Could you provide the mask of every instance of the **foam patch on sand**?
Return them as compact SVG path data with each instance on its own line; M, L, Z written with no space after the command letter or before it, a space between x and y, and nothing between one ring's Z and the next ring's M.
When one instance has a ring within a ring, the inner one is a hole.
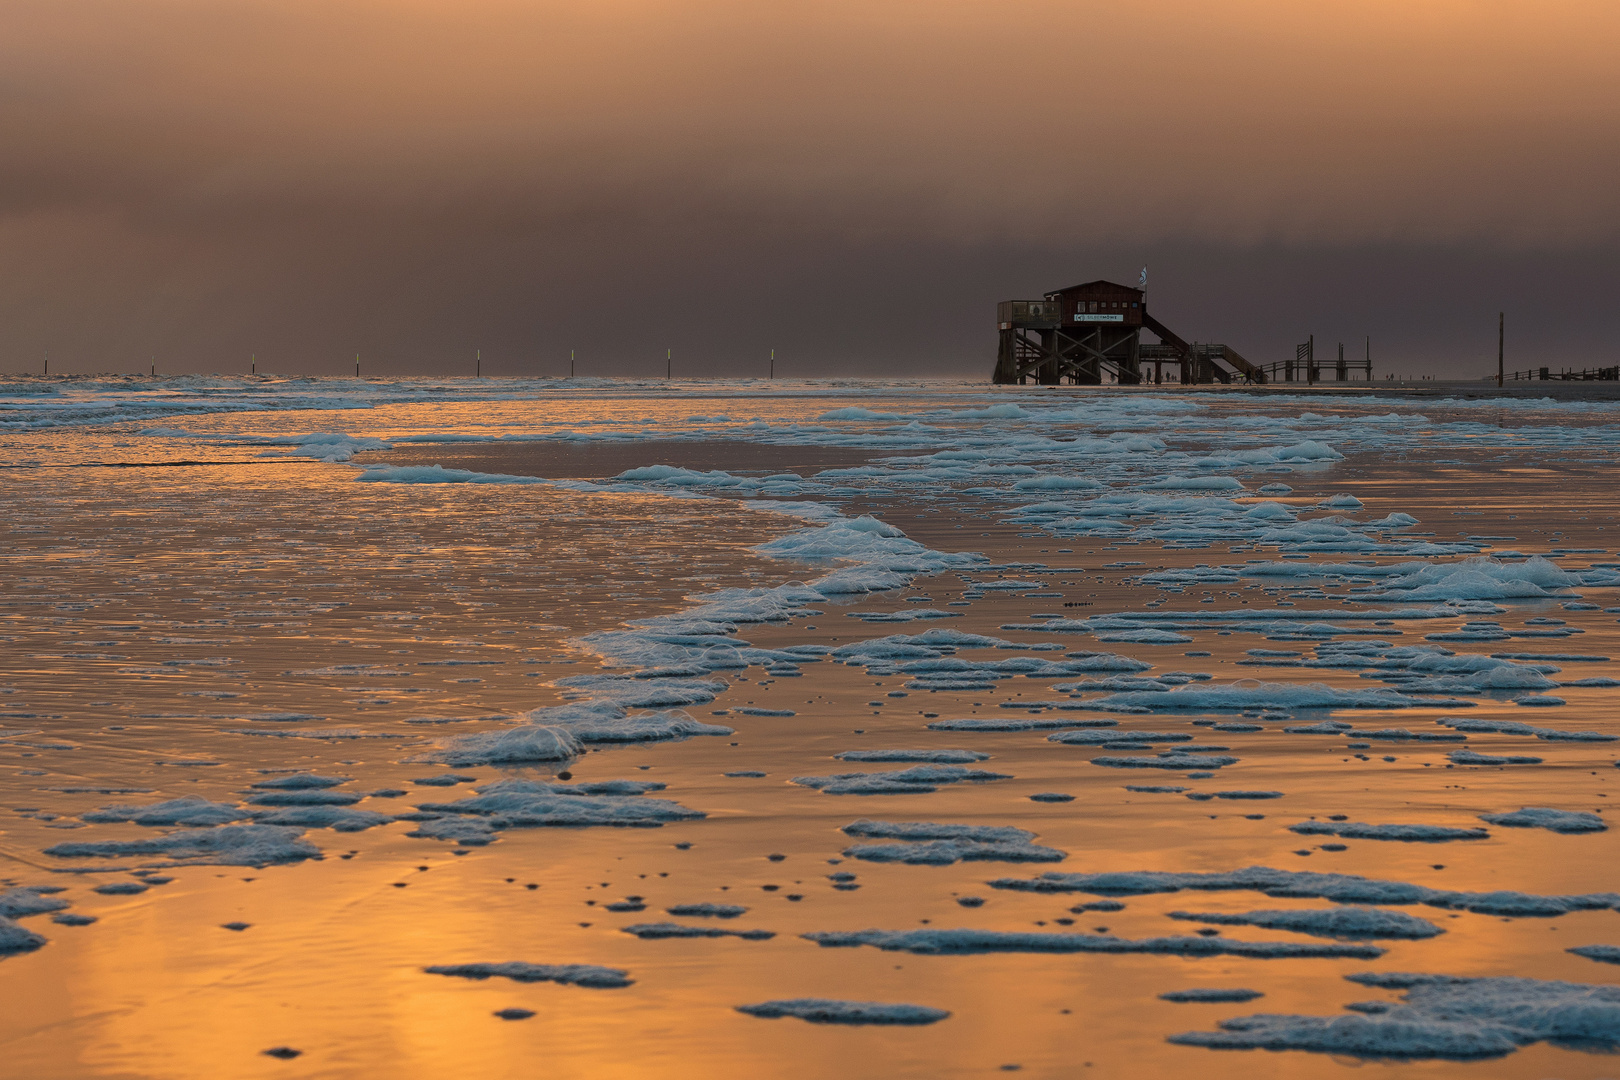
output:
M1620 740L1620 736L1596 731L1571 731L1539 727L1513 721L1441 717L1435 723L1466 733L1494 733L1532 736L1547 741L1588 742L1607 742Z
M1049 680L1096 672L1138 671L1147 667L1146 663L1110 654L1095 654L1066 660L1056 661L1032 657L1016 657L1000 660L971 661L958 657L915 660L897 664L885 658L863 660L869 674L874 676L909 675L906 688L916 690L957 690L990 689L996 681L1020 677ZM1031 702L1017 707L1072 707L1066 702ZM1057 690L1066 690L1074 687L1058 686ZM1093 684L1080 684L1090 689Z
M1492 558L1474 558L1456 562L1432 564L1411 563L1385 569L1386 576L1381 586L1359 593L1361 598L1371 600L1408 600L1418 602L1465 600L1540 599L1563 594L1565 590L1583 583L1579 576L1565 572L1549 560L1535 556L1521 562L1504 563Z
M1090 764L1112 768L1146 769L1150 768L1180 771L1194 771L1213 770L1237 763L1241 759L1226 755L1196 754L1172 750L1163 752L1158 757L1101 755L1090 760Z
M80 815L83 821L95 823L131 822L145 826L167 826L172 825L205 826L219 825L247 819L251 814L232 804L220 803L198 798L182 798L142 806L128 805L111 805Z
M1064 851L1031 843L1037 834L1009 826L980 826L923 822L896 823L862 819L843 827L842 831L852 837L896 840L900 843L854 845L843 850L843 856L874 862L889 862L919 865L946 865L963 861L1056 862L1066 858Z
M621 988L633 984L626 971L607 967L579 964L548 965L513 961L498 963L473 963L430 966L422 969L427 973L481 980L493 977L501 977L524 983L547 982L596 988Z
M704 902L698 903L676 905L665 909L668 914L683 917L701 917L734 918L747 912L749 908L739 905L729 905Z
M831 795L923 794L936 791L940 785L968 782L976 783L1011 778L1011 775L953 765L919 765L909 769L884 772L835 774L827 776L804 776L791 778L793 784L814 788Z
M1375 635L1384 631L1366 624L1457 618L1467 615L1493 615L1507 610L1489 601L1455 601L1447 604L1371 609L1349 608L1327 612L1302 612L1281 608L1200 609L1196 610L1155 609L1096 616L1085 619L1049 618L1036 622L1003 624L1000 629L1079 634L1121 631L1155 626L1175 630L1198 629L1221 629L1278 636L1323 638L1348 634ZM1306 617L1312 615L1332 621L1307 622ZM1497 628L1497 636L1511 636Z
M337 806L300 806L270 811L256 812L253 819L259 824L279 826L295 826L301 828L330 828L338 832L357 832L393 822L397 819L392 815Z
M1566 952L1599 962L1620 964L1620 946L1606 945L1592 945L1565 949Z
M278 777L268 780L255 782L249 786L258 789L289 790L325 789L338 786L352 781L351 777L324 776L305 772Z
M247 800L248 805L280 807L309 806L347 806L359 801L363 796L357 793L326 790L282 790L264 792L250 796Z
M61 911L71 906L67 902L49 894L60 890L55 887L13 887L0 892L0 917L15 919L31 915Z
M865 762L916 762L940 764L966 764L989 759L991 755L977 751L950 749L933 750L866 750L846 751L832 756L839 760Z
M1486 839L1490 835L1487 830L1479 828L1459 828L1422 824L1372 824L1352 822L1306 821L1289 826L1290 831L1300 835L1330 835L1344 838L1432 843L1449 841Z
M1371 974L1347 976L1353 981L1377 987L1407 989L1403 1002L1371 1015L1355 1014L1334 1017L1280 1014L1261 1014L1222 1021L1217 1032L1190 1032L1170 1036L1171 1043L1227 1049L1291 1049L1375 1059L1478 1059L1502 1056L1539 1041L1602 1050L1620 1044L1620 988L1511 977L1465 978L1429 975Z
M944 657L960 649L1029 649L1037 646L1016 643L995 637L939 628L917 634L896 634L853 642L831 649L828 654L836 660L912 660Z
M587 826L656 827L669 822L700 819L707 816L669 800L643 798L643 792L662 789L665 785L655 782L611 781L569 786L525 779L507 779L478 788L475 796L450 802L418 803L416 814L401 815L401 819L420 822L412 836L478 844L490 842L493 833L509 828Z
M1299 909L1254 911L1243 913L1202 913L1175 911L1168 914L1174 919L1217 925L1243 925L1305 933L1314 936L1350 940L1390 938L1403 939L1423 939L1437 936L1445 931L1431 921L1404 913L1364 907L1347 906L1327 909Z
M694 673L672 671L673 678L648 677L648 673L627 674L611 673L573 676L555 680L554 685L570 691L587 693L595 699L594 703L629 708L655 709L707 704L730 686L724 681L689 678Z
M685 925L665 922L648 924L635 924L621 928L624 932L645 940L713 938L731 937L752 941L768 940L776 936L774 931L756 929L744 930L733 930L720 927Z
M1262 992L1241 988L1196 988L1187 990L1166 992L1158 995L1159 999L1179 1003L1208 1003L1245 1002L1264 996Z
M737 1011L761 1018L795 1017L814 1023L860 1025L923 1025L937 1022L950 1016L948 1011L924 1006L811 998L769 1001L757 1004L737 1006Z
M8 917L0 916L0 958L6 955L31 951L42 947L47 941L44 937L20 925Z
M696 736L720 736L734 734L734 728L702 722L679 710L630 713L624 705L612 702L595 701L536 709L524 717L530 724L561 729L585 745L677 741Z
M1130 730L1076 730L1056 733L1047 737L1047 741L1068 745L1089 746L1105 746L1121 743L1171 743L1192 741L1193 736L1189 734Z
M1138 953L1194 957L1231 956L1260 959L1283 958L1376 958L1385 952L1381 947L1362 944L1323 945L1282 942L1247 942L1215 937L1172 937L1129 939L1106 935L1066 933L1010 932L965 929L873 930L846 932L819 932L800 935L824 947L872 946L887 951L902 951L927 955L951 955L1024 952L1041 953Z
M229 825L216 828L183 830L155 838L125 841L77 842L64 843L45 849L45 854L60 858L112 858L154 856L166 858L180 864L224 865L261 867L273 864L297 862L320 855L319 849L301 838L303 829L253 824L249 825Z
M446 743L440 751L422 756L419 760L439 762L454 767L568 761L583 752L583 744L571 732L559 727L531 725L502 731L487 732L457 737Z
M1480 766L1524 765L1542 764L1544 759L1535 756L1523 755L1488 755L1465 749L1451 752L1447 757L1452 764Z
M1359 710L1425 707L1469 707L1472 702L1416 697L1386 689L1342 690L1320 683L1305 684L1242 680L1226 686L1182 686L1166 692L1146 691L1118 693L1085 702L1084 707L1093 710L1132 713L1172 712L1218 712L1320 710L1355 709Z
M1117 726L1118 720L1067 717L1045 718L979 718L975 717L932 721L926 727L930 730L953 731L992 731L996 732L1109 727Z
M936 573L949 568L969 568L986 564L989 560L977 553L949 553L934 551L907 537L902 530L868 516L849 518L828 516L829 508L817 508L822 521L819 527L797 532L757 546L755 552L771 557L809 562L838 560L855 564L810 581L808 586L826 596L887 590L903 586L919 575Z
M1595 813L1565 811L1543 807L1526 807L1517 811L1480 815L1481 820L1501 826L1521 828L1541 828L1560 833L1581 833L1605 831L1607 826L1603 818Z
M1343 904L1428 905L1446 909L1504 916L1557 916L1575 911L1613 909L1620 905L1620 894L1541 895L1505 890L1482 893L1435 889L1413 884L1344 874L1291 871L1251 866L1243 870L1210 873L1150 871L1087 873L1048 872L1031 879L1004 878L987 883L994 888L1031 892L1083 892L1106 896L1143 895L1184 891L1254 891L1277 897L1324 899Z

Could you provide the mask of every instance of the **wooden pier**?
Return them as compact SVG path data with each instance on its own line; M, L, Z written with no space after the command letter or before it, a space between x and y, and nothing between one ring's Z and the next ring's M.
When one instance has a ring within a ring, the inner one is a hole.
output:
M1330 364L1319 362L1315 355L1313 334L1307 341L1298 345L1294 359L1266 365L1263 369L1267 382L1278 382L1315 384L1326 381L1372 381L1372 369L1369 344L1364 358L1346 357L1344 345L1340 342L1336 360Z

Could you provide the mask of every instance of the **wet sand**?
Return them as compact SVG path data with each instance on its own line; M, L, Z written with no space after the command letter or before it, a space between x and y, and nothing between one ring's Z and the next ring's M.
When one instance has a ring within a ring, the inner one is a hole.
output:
M866 451L796 446L777 446L741 441L690 441L641 440L628 442L549 442L459 445L400 445L385 451L369 451L354 456L360 464L429 465L480 472L565 479L595 479L611 477L630 469L661 465L704 471L719 470L742 473L788 472L811 474L826 469L866 464L874 455Z

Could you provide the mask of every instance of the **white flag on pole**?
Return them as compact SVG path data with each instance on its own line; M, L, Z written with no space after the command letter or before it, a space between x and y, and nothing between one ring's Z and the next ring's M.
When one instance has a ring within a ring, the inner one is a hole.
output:
M1140 275L1138 288L1140 289L1145 290L1147 282L1147 268L1145 264L1141 271Z

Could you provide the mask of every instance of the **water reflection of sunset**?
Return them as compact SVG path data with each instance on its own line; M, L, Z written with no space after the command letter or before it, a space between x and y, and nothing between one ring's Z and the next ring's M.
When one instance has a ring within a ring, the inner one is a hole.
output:
M1012 717L1000 704L1064 696L1047 679L1009 678L990 691L903 689L914 675L808 660L800 672L716 668L727 692L687 712L736 733L648 745L601 745L568 763L452 768L420 759L456 735L511 729L518 714L586 692L559 679L614 671L574 644L581 636L683 609L716 589L769 586L826 572L751 550L801 524L769 510L772 500L523 483L357 483L355 464L600 479L641 463L803 476L806 484L867 485L840 499L850 515L873 509L931 550L986 550L1013 577L1041 577L1094 611L1138 612L1149 594L1192 609L1203 591L1163 592L1135 582L1144 569L1243 561L1244 554L1036 535L1006 514L1034 496L981 503L919 499L886 458L985 433L982 419L948 414L979 394L941 387L873 403L906 414L864 449L832 437L845 397L565 397L302 412L290 423L258 413L187 417L185 433L45 430L32 445L48 484L0 478L13 511L5 632L16 655L2 688L6 880L66 885L72 912L100 918L81 928L25 917L50 943L0 961L0 1046L26 1076L529 1076L970 1076L1018 1063L1030 1075L1120 1075L1198 1068L1214 1076L1316 1077L1343 1067L1319 1053L1217 1053L1164 1041L1254 1011L1332 1016L1349 1002L1400 997L1341 979L1368 969L1608 983L1606 968L1563 950L1613 940L1612 909L1514 919L1419 904L1391 905L1446 931L1426 941L1384 940L1379 959L1024 953L946 955L818 946L801 934L874 928L1107 934L1134 941L1197 931L1169 914L1325 908L1325 899L1189 889L1118 897L1122 910L1073 910L1102 896L990 888L993 879L1110 871L1224 872L1252 865L1356 875L1447 890L1606 893L1613 835L1492 828L1490 839L1434 845L1351 840L1341 852L1285 828L1310 817L1473 827L1481 814L1529 804L1604 810L1614 774L1612 745L1478 734L1466 746L1545 758L1545 767L1447 768L1452 743L1379 742L1356 758L1343 737L1195 727L1188 716L1120 714L1119 732L1185 730L1242 758L1210 781L1091 766L1097 749L1051 743L1035 731L927 731L927 716ZM240 806L267 777L312 771L382 814L465 798L502 776L558 781L622 780L667 783L649 794L708 815L655 828L507 828L486 846L412 838L413 820L348 833L309 828L322 858L278 867L181 866L141 895L96 895L91 886L130 874L53 874L91 864L40 854L59 842L144 840L167 829L78 819L93 807L193 796ZM1596 468L1566 461L1527 522L1519 498L1436 456L1517 454L1512 468L1545 468L1513 444L1560 430L1548 405L1535 425L1485 430L1474 413L1434 406L1395 434L1419 462L1383 461L1350 418L1224 402L1140 423L1202 445L1226 426L1288 425L1286 438L1340 438L1347 460L1288 474L1302 515L1330 493L1354 492L1359 520L1410 511L1437 537L1517 534L1520 547L1607 548L1613 496ZM1305 654L1313 645L1194 630L1195 644L1091 644L1091 638L1006 628L1062 601L972 588L996 572L923 577L912 589L826 598L813 613L738 627L736 636L763 650L843 644L933 627L1140 656L1152 669L1365 689L1355 670L1238 666L1255 646ZM1060 863L886 864L844 856L857 818L1016 826L1067 855ZM970 747L1010 779L905 795L837 796L789 782L793 776L885 768L834 759L851 748ZM848 1027L751 1018L735 1006L796 996L925 1004L953 1014L928 1028ZM1579 636L1453 647L1460 653L1556 650L1614 656L1613 616L1555 600L1515 601L1502 626L1580 629ZM1606 1057L1536 1044L1495 1062L1404 1062L1403 1076L1604 1076ZM624 968L634 983L616 990L427 974L427 965L517 961ZM1603 731L1613 717L1602 686L1570 687L1564 709L1522 709L1503 696L1475 695L1468 715ZM345 464L284 456L265 434L288 428L392 441ZM771 939L641 940L623 927L664 921L776 932ZM1361 729L1429 730L1452 709L1336 712ZM1280 790L1278 800L1237 802L1125 791L1125 784ZM1237 986L1265 992L1252 1005L1172 1005L1167 990ZM673 918L664 909L703 901L749 907L737 920ZM1221 927L1222 936L1251 942L1331 942L1259 927ZM1459 617L1378 627L1388 640L1415 643ZM918 611L913 595L956 617L899 625L853 619ZM1284 592L1210 590L1211 608L1273 603ZM1350 609L1292 586L1300 612L1324 621ZM568 432L570 439L432 443L429 438ZM219 463L143 469L87 467L118 458ZM1560 680L1604 676L1607 662L1565 662ZM1015 419L973 445L1024 438ZM962 649L991 660L1065 653ZM451 770L478 777L470 784L418 785ZM303 1051L289 1063L261 1055L279 1045ZM1073 794L1067 804L1029 801L1044 790ZM604 910L636 895L644 911Z

